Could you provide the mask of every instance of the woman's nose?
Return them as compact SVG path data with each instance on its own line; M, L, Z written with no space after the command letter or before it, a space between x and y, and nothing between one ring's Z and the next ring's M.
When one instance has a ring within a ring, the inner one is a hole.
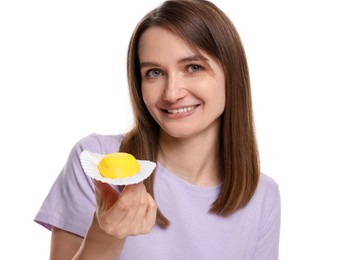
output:
M169 102L173 103L181 99L186 95L186 91L185 87L184 80L181 76L181 75L176 74L178 75L168 75L165 88L164 87L163 99Z

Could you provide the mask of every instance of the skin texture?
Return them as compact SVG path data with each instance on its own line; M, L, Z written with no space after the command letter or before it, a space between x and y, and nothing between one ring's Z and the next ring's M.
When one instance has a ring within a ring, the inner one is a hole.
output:
M220 116L224 110L225 104L225 87L224 74L220 65L217 61L207 54L203 52L198 53L179 37L168 30L160 27L152 27L145 32L140 39L139 48L139 54L141 67L143 99L148 109L153 117L165 133L173 137L182 138L191 138L196 135L204 135L210 132L216 132L219 127ZM179 113L168 113L167 110L171 110L189 107L194 109L190 111Z
M220 183L220 179L217 162L218 154L219 130L221 122L220 117L225 107L225 77L220 63L211 56L201 50L195 50L184 40L165 28L155 26L148 29L141 37L139 45L139 54L141 67L143 100L154 119L161 127L159 144L161 149L158 155L158 160L175 174L193 184L203 186L213 186Z

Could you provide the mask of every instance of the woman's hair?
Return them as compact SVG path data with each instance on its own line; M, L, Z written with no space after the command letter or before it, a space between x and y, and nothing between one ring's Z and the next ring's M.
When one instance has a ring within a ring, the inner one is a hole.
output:
M168 0L145 16L137 26L131 38L128 51L127 71L130 95L134 117L134 128L124 136L120 151L130 152L140 159L157 160L159 133L159 126L148 111L143 101L141 89L141 77L138 47L141 35L152 26L159 26L167 29L178 35L194 48L198 50L202 50L220 61L225 75L226 83L225 88L226 92L225 109L221 116L220 139L220 155L219 159L222 185L218 198L212 203L210 211L219 215L226 216L245 206L251 199L256 189L260 175L258 150L255 136L248 66L244 50L239 36L233 24L224 13L211 2L202 0ZM169 221L158 210L157 223L162 227L168 227ZM149 193L153 195L154 174L144 182Z

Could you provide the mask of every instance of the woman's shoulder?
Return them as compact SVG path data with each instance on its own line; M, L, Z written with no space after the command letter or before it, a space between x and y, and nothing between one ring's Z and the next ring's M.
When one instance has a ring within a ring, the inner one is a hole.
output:
M121 135L106 135L94 133L92 133L88 135L83 137L76 142L73 148L73 150L81 151L86 150L91 151L89 152L99 153L103 154L116 152L120 150L119 149L123 136Z
M280 208L280 192L278 183L271 177L263 173L261 173L257 189L254 195L254 200L266 207L270 207L271 208L275 207Z
M258 184L259 188L260 188L264 190L277 190L278 188L278 183L271 177L261 172L259 182Z

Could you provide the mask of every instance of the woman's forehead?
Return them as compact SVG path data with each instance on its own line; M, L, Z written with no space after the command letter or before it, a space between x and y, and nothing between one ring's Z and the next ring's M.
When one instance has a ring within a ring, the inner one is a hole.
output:
M185 60L199 60L206 61L214 58L205 51L196 47L191 43L181 37L177 34L170 30L166 28L158 26L153 26L149 28L141 35L138 46L138 55L141 62L148 60L160 60L171 57L178 60L179 62Z

